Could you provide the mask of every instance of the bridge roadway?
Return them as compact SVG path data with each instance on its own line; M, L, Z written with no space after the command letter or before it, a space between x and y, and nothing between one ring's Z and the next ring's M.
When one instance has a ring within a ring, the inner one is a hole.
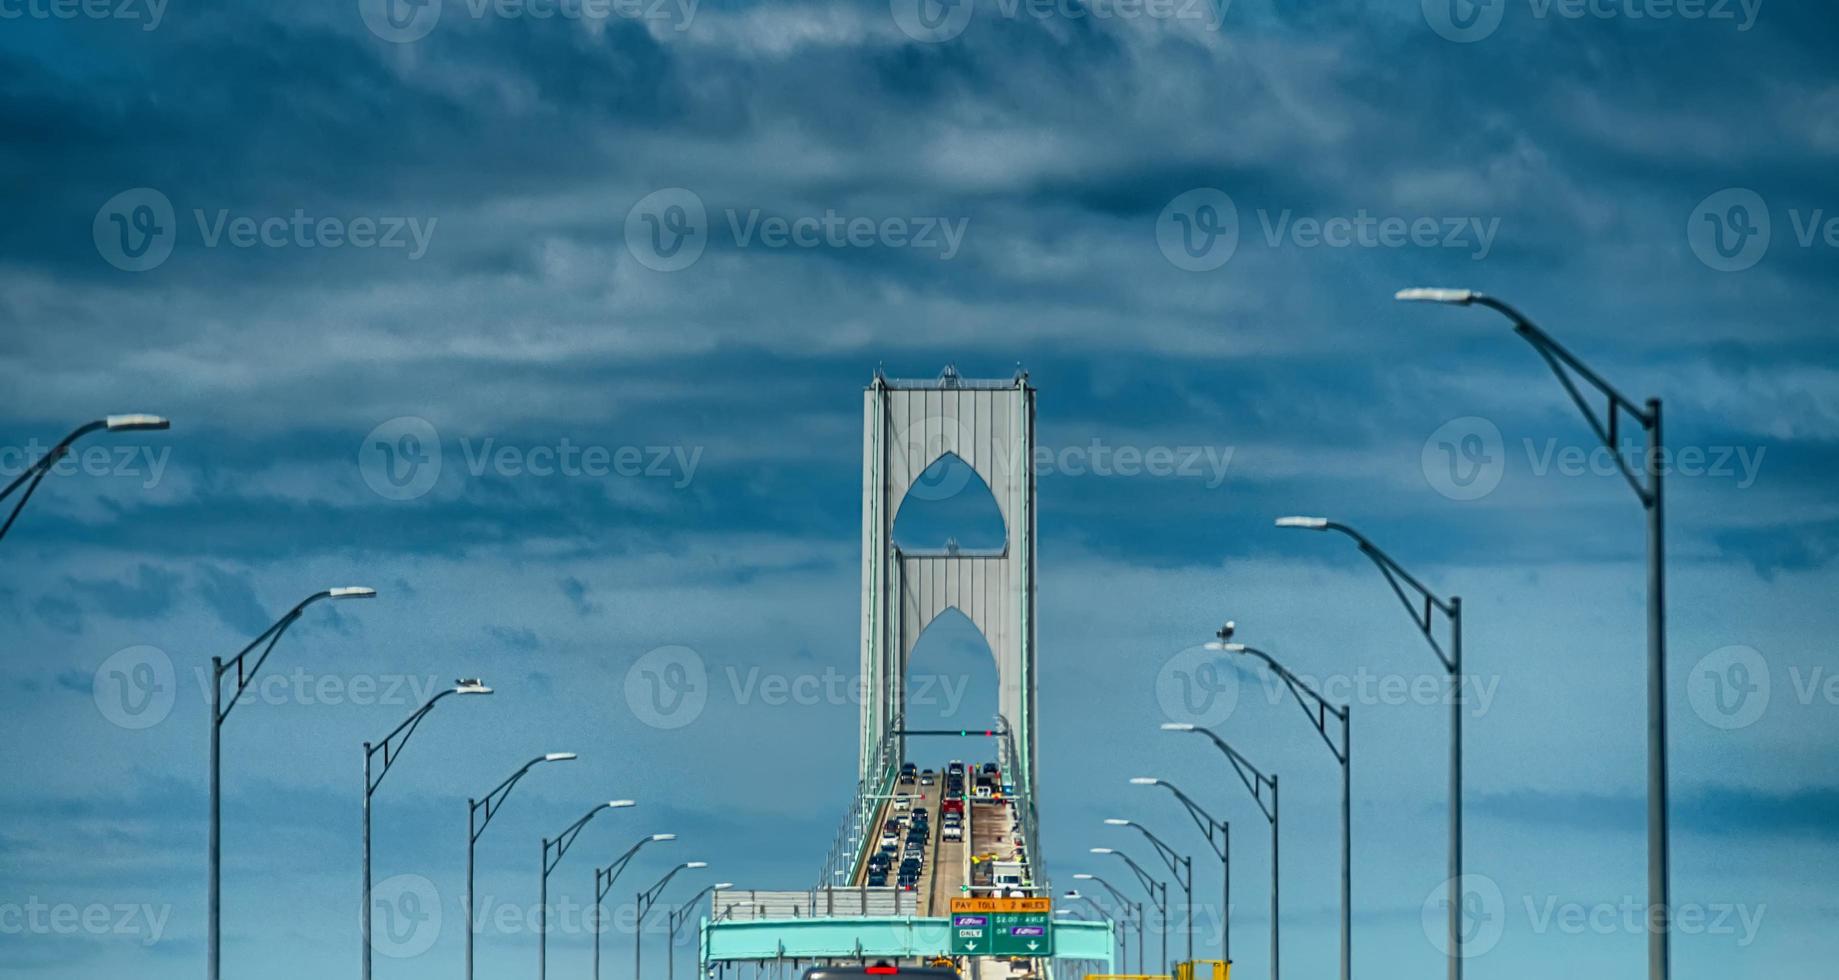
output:
M902 825L895 839L904 848L906 830L915 807L928 810L929 836L924 846L926 855L917 887L918 915L925 917L949 917L951 898L999 895L990 877L993 863L1017 860L1019 838L1010 806L1002 802L967 797L962 841L944 840L941 806L944 797L944 766L937 768L933 785L896 785L893 796L879 803L870 835L877 839L890 819ZM993 957L974 957L965 966L971 980L1011 980L1029 975L1032 967ZM856 869L853 886L866 888L867 870L865 866ZM906 796L908 805L903 810L894 803L897 796ZM868 850L872 854L879 847L878 843Z

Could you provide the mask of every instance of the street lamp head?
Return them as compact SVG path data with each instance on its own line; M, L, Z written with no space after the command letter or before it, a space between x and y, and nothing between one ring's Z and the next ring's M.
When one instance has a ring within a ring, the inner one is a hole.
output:
M123 414L106 416L104 422L108 431L132 431L165 430L170 428L170 421L164 417L148 414Z
M327 597L335 599L360 598L374 598L377 594L375 589L367 587L336 587L327 590Z
M708 868L708 863L701 861L691 861L686 863L682 866L686 869L699 869Z
M468 695L488 695L494 693L492 688L486 685L479 678L461 678L456 680L456 685L453 690L455 694Z
M1095 876L1090 874L1082 873L1077 873L1072 876L1076 880L1095 880Z
M1131 826L1131 821L1125 819L1113 818L1106 818L1104 821L1105 824L1111 826Z
M1067 890L1062 897L1069 900L1078 900L1084 897L1076 890Z
M1162 781L1154 777L1133 777L1128 780L1133 785L1159 785Z
M1214 641L1205 644L1205 649L1233 653L1242 653L1246 651L1246 647L1243 643Z
M1090 853L1102 855L1115 853L1114 849L1098 847L1089 848Z
M613 800L605 804L605 807L610 809L617 808L629 808L636 805L636 801L630 800Z
M1426 302L1465 306L1471 304L1477 295L1474 291L1466 289L1438 288L1406 288L1398 291L1395 295L1396 300L1406 302Z
M678 837L673 833L658 833L650 836L648 840L656 842L672 841Z
M1276 517L1275 526L1281 528L1296 528L1322 530L1326 529L1329 523L1326 518L1318 517L1294 516Z
M548 753L543 756L543 761L549 762L560 761L568 761L576 759L577 755L571 752L562 752L558 753Z
M1179 732L1191 732L1197 730L1197 726L1192 723L1174 723L1162 723L1159 728L1164 731Z
M734 882L719 882L712 886L716 890L726 890L734 887Z

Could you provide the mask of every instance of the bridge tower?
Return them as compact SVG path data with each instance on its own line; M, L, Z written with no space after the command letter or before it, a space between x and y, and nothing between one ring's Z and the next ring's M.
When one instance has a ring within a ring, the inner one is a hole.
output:
M864 695L860 718L860 761L862 781L872 784L885 766L904 760L905 688L910 655L923 630L946 609L957 608L978 628L994 656L999 684L1000 724L1010 733L1000 744L1006 771L1026 799L1035 800L1036 741L1036 525L1034 447L1035 390L1021 371L1009 380L968 380L948 366L937 380L890 380L879 372L865 391L861 659ZM947 496L963 488L919 483L920 476L947 453L957 456L985 482L994 496L1005 526L1004 546L994 550L909 550L898 547L892 538L896 515L909 496Z

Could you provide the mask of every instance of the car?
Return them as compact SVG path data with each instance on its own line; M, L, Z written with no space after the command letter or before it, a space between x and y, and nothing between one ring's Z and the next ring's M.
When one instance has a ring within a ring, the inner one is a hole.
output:
M905 811L909 809L911 803L908 797L904 796L896 796L893 801L895 811Z
M917 765L911 762L906 762L902 764L900 771L904 774L917 771Z
M890 834L898 833L901 827L901 823L899 819L890 819L885 822L883 826L883 833Z
M886 871L880 871L878 872L870 872L865 880L868 887L886 887L888 883L888 875Z
M934 785L936 780L934 770L926 769L919 774L919 785L926 786Z
M973 792L973 798L984 800L990 799L993 795L993 789L989 784L980 782L975 788Z
M852 964L813 966L803 972L801 980L878 980L890 976L896 976L904 980L960 980L960 973L947 958L942 962L935 960L929 965L922 966L906 965L897 966L885 960L874 961L872 965L856 965Z
M957 823L951 823L944 826L942 832L943 839L947 841L963 841L963 829L961 824Z
M916 778L915 774L902 772L897 780L900 785L910 786L916 784Z
M962 816L964 804L961 797L948 799L942 804L941 809L942 813L949 815L954 814Z
M994 775L999 772L999 768L995 762L985 762L981 768L981 772L986 775Z

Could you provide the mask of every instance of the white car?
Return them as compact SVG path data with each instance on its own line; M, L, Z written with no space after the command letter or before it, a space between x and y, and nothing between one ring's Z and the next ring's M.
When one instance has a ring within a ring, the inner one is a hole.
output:
M905 811L909 809L910 805L910 801L908 797L902 796L898 796L894 798L894 809L897 811Z
M944 826L942 831L943 839L947 841L962 841L963 837L962 824L948 824Z

